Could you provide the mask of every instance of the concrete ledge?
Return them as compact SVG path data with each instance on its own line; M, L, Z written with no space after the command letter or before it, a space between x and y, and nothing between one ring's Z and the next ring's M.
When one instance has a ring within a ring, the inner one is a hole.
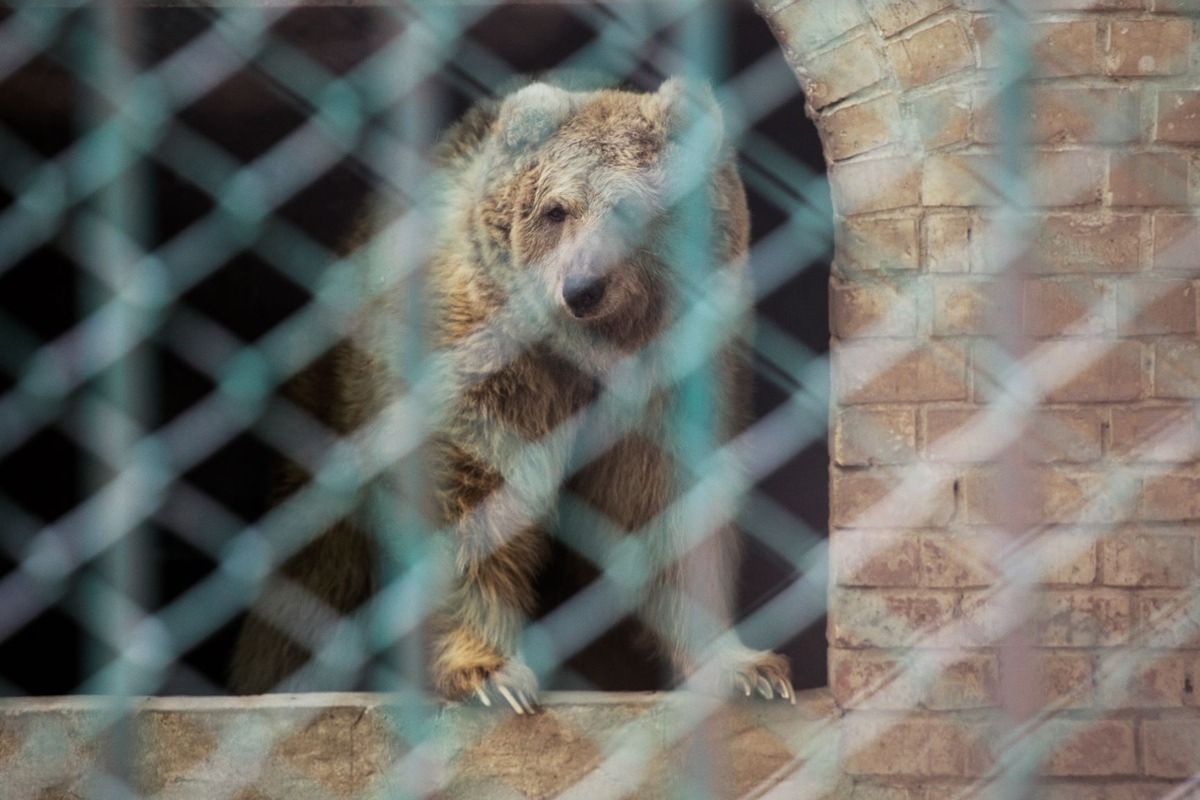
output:
M16 798L119 796L122 789L161 798L346 798L353 797L574 798L698 796L705 785L717 796L812 798L833 796L838 773L836 709L827 690L800 692L796 706L748 701L727 703L694 694L547 693L542 714L523 718L506 711L361 693L212 697L132 698L84 697L0 699L0 796Z

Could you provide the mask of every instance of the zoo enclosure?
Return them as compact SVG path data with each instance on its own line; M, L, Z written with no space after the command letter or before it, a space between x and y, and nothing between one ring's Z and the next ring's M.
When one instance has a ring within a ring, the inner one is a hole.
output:
M1198 763L1193 709L1196 453L1195 169L1195 29L1187 4L1130 0L1096 3L1066 0L1013 4L865 1L858 3L783 2L763 8L800 76L830 162L839 233L832 302L835 341L832 492L831 689L846 717L825 727L825 736L840 737L845 789L867 797L1017 796L1042 779L1058 797L1090 797L1103 790L1141 796L1183 796ZM823 365L781 338L765 349L804 387L820 386ZM821 238L797 212L777 245L784 252ZM781 624L794 630L814 607L783 592ZM235 408L269 388L230 381ZM815 430L784 415L788 423L783 450ZM795 87L772 78L753 86L766 99ZM792 560L811 579L824 560L812 553ZM798 263L758 249L759 269ZM783 162L776 187L806 186ZM817 419L803 394L784 410ZM781 529L775 518L749 533L769 538ZM235 223L265 219L234 206ZM47 208L32 194L33 220ZM771 151L756 141L753 157Z

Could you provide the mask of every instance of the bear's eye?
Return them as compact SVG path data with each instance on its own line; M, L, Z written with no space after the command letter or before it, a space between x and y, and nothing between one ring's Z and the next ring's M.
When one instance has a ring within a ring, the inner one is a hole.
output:
M544 214L544 218L553 223L561 223L565 221L568 215L568 213L564 207L560 205L554 205L547 210Z

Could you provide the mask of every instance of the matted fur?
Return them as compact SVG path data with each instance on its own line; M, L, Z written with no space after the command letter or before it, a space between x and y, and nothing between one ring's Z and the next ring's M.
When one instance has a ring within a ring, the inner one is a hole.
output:
M438 202L431 212L435 236L415 272L404 268L416 249L368 224L356 245L371 296L352 337L297 380L299 395L313 413L368 454L410 435L412 398L421 395L428 438L415 455L429 488L420 503L453 550L450 584L433 617L430 673L435 688L449 698L511 690L532 697L537 685L521 663L517 640L535 603L533 580L545 561L559 494L564 485L610 529L643 537L648 562L656 565L639 600L643 616L683 675L706 676L699 684L790 696L785 659L745 649L730 632L730 598L737 561L732 498L715 500L701 520L676 501L695 484L681 467L672 425L680 412L678 353L660 340L687 309L686 296L710 291L737 310L733 320L725 320L715 369L713 442L725 442L742 427L748 406L744 340L750 317L746 258L749 224L745 196L729 150L720 143L720 114L709 91L671 80L653 94L609 90L574 92L539 82L473 109L445 137L436 155ZM372 543L369 513L350 514L286 561L252 610L234 656L231 686L236 692L336 688L326 672L304 667L316 643L344 615L366 602L376 585L379 542ZM415 393L402 377L412 356L399 346L412 331L413 291L427 357L425 389ZM375 490L401 492L403 465L373 477ZM711 267L690 275L688 247ZM286 482L292 490L307 478L294 468ZM595 450L583 465L571 462L589 447Z

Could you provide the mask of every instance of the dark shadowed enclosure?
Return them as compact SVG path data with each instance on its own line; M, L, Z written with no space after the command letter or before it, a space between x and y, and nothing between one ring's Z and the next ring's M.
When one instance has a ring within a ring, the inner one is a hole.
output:
M36 30L38 38L0 80L9 226L0 278L8 431L0 458L0 499L5 509L4 567L12 587L26 588L31 547L56 534L72 554L69 570L26 591L0 638L0 676L7 694L67 694L85 689L114 654L97 627L94 580L104 581L103 545L78 552L90 502L117 474L95 439L122 421L104 401L124 403L148 436L177 428L188 456L160 461L140 523L123 593L152 615L218 576L232 544L266 512L285 430L273 396L284 371L256 372L301 321L323 273L322 253L336 253L379 185L381 133L428 138L515 76L580 69L634 88L653 89L674 72L695 73L712 82L728 115L750 201L761 345L755 354L754 417L761 420L806 388L819 409L828 386L818 358L828 348L827 285L832 236L822 151L782 53L765 23L746 3L704 7L713 40L705 64L687 52L688 14L637 4L547 4L394 12L370 8L312 8L244 13L204 8L143 8L122 14L126 69L155 77L154 89L132 86L156 117L131 129L143 158L125 166L138 218L129 221L140 248L154 260L154 309L132 340L105 355L103 308L114 296L90 258L97 188L81 186L106 108L105 85L84 76L96 68L97 15L68 9L5 11L9 31ZM746 547L738 589L739 614L751 613L794 581L813 541L824 536L828 517L827 446L823 430L805 438L759 479L745 509ZM595 642L551 678L547 688L653 689L667 686L671 677L624 625ZM241 615L232 615L186 644L145 693L220 694ZM791 658L798 687L825 684L824 620L816 619L775 646ZM362 93L388 82L387 69L414 68L405 49L427 34L444 36L434 70L396 80L395 96L382 108ZM578 574L561 546L538 586L545 611L578 589ZM314 121L342 126L339 153L307 141ZM136 363L135 397L114 399L111 369ZM170 82L189 69L183 89Z

